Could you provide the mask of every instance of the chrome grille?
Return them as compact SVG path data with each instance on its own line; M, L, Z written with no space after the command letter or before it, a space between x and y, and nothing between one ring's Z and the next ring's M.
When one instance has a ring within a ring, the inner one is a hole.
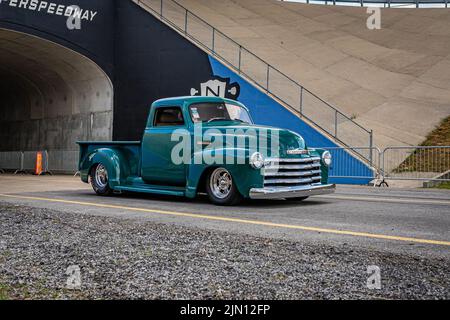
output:
M264 179L264 187L274 187L281 186L279 187L319 184L321 181L321 168L320 157L310 157L308 158L271 158L266 160L266 165L263 171Z

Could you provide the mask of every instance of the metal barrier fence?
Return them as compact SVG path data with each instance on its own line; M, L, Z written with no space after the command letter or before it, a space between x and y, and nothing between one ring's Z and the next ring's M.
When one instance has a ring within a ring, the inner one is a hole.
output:
M78 161L79 153L78 151L58 150L53 150L49 151L44 151L46 161L42 162L44 163L43 172L48 173L68 173L75 174L78 169ZM15 174L20 173L31 173L35 171L37 151L27 151L23 152L17 151L19 152L0 152L0 172L13 171Z
M409 180L437 182L450 182L450 146L399 146L397 147L388 147L382 150L375 147L371 148L363 147L347 147L323 148L330 151L333 157L333 163L329 172L329 177L339 183L343 178L347 182L351 179L358 181L367 182L374 180L374 185L387 185L385 180ZM368 163L366 159L372 159ZM365 157L360 157L362 153Z
M78 171L79 151L52 150L48 152L48 161L49 171L53 173L62 173L60 172L69 173L75 173Z
M20 169L20 171L31 172L35 169L36 161L36 152L32 151L27 151L22 153L23 157L22 166Z
M450 146L402 146L398 147L386 147L381 154L383 175L385 179L398 180L415 180L438 181L450 181Z
M364 145L369 148L373 146L373 132L365 128L330 104L313 93L288 76L269 64L235 41L175 1L171 0L132 0L145 8L151 13L212 55L218 58L232 70L245 77L262 90L283 104L321 129L341 144L346 146L359 145Z
M22 152L0 152L0 171L5 172L6 170L19 171L22 166Z

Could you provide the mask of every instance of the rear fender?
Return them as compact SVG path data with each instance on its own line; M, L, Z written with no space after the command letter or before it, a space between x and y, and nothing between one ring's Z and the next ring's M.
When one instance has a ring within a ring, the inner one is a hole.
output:
M109 186L113 188L121 184L121 175L123 175L125 171L123 167L126 161L120 151L108 148L100 148L102 149L97 149L87 154L85 158L81 161L80 166L81 180L88 183L88 177L90 172L95 165L102 163L106 168L108 172L108 176Z

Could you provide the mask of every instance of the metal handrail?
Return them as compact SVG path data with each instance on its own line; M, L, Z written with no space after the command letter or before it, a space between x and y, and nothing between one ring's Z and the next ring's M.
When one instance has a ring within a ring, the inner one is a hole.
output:
M144 7L155 16L197 44L206 51L226 63L228 67L238 72L238 74L250 79L252 83L303 117L341 144L347 146L352 145L342 140L338 129L339 125L338 118L340 117L344 120L349 122L368 136L368 146L373 148L373 131L367 129L358 123L338 109L315 94L290 77L271 65L261 58L207 22L203 19L174 0L159 0L158 10L153 8L145 2L141 0L132 0ZM328 108L334 115L334 132L331 132L303 112L305 106L303 103L305 92ZM275 71L299 90L300 101L298 109L270 89L270 78L271 71ZM242 68L242 53L248 53L262 63L267 73L266 83L262 84L247 73ZM212 32L212 42L211 47L188 32L188 18L190 15L206 26ZM218 35L222 36L226 40L238 48L238 61L237 66L215 50L215 41ZM164 4L169 3L174 4L182 10L184 14L184 26L180 27L168 17L164 15Z
M295 2L306 3L307 4L313 3L314 4L318 4L322 3L326 5L344 5L353 4L358 5L362 7L372 5L382 5L389 8L396 4L395 8L396 7L405 6L410 6L414 5L417 8L423 7L424 8L429 7L429 5L442 5L442 8L448 8L449 0L296 0ZM293 2L295 1L285 0L278 0L284 2Z

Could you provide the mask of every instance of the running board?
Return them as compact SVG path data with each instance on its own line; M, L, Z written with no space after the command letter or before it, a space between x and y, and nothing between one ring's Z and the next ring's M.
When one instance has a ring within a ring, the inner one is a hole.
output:
M176 189L161 189L151 186L153 187L142 187L122 186L118 186L114 188L114 191L118 191L122 192L125 191L141 193L158 194L162 195L181 196L185 196L185 192L184 191L180 191L180 188Z

